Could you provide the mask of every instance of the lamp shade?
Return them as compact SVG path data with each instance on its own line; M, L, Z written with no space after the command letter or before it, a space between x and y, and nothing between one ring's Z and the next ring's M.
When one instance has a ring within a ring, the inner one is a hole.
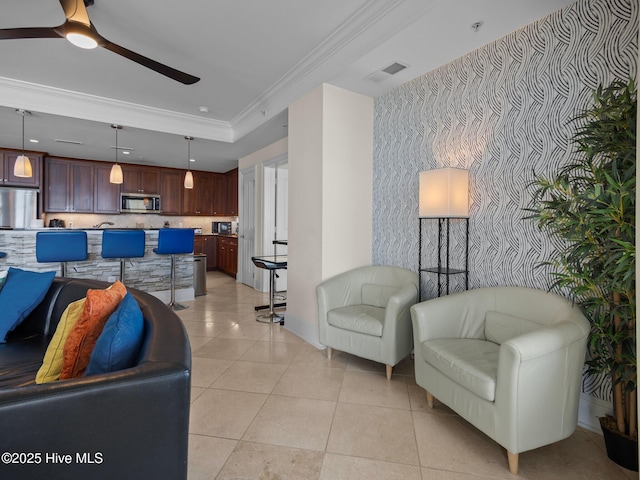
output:
M14 165L14 176L19 177L32 177L32 166L30 161L28 157L24 155L18 156Z
M463 218L469 216L469 181L468 170L449 167L420 172L419 179L419 218Z
M122 184L123 182L123 173L122 169L120 165L116 163L112 166L110 174L110 183L115 184Z
M194 184L193 181L193 175L191 171L190 170L186 172L184 180L184 188L187 189L193 189Z

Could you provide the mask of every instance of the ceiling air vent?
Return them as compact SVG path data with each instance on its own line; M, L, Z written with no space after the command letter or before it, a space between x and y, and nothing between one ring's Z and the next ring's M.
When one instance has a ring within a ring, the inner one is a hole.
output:
M409 67L409 65L404 64L395 62L381 69L370 74L365 78L376 83L379 83L387 79L401 71Z

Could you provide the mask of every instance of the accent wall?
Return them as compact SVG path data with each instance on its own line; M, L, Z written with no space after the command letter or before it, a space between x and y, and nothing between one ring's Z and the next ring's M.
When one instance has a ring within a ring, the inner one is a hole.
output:
M580 0L571 5L378 97L375 101L374 123L373 206L373 263L401 266L418 271L418 175L420 171L449 166L470 169L470 193L469 278L470 288L503 285L515 285L547 289L551 282L548 271L538 265L549 257L554 245L531 221L524 219L531 197L528 185L536 174L549 175L572 158L573 146L570 140L575 130L572 118L590 104L592 90L615 79L637 78L638 46L638 0ZM607 384L585 378L584 391L602 400L608 400ZM435 249L434 224L425 223L423 247L432 255ZM423 299L435 296L434 278L423 281ZM454 245L460 240L453 224ZM455 281L453 290L462 288ZM456 254L451 262L460 260Z

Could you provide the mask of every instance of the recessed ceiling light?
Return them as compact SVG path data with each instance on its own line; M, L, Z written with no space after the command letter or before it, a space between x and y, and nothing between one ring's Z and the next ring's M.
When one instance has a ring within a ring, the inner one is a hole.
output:
M129 150L125 150L121 152L123 153L121 154L128 155L131 153Z
M31 138L33 139L29 139L29 142L34 143L39 143L39 140L35 139Z
M54 142L63 143L78 145L83 145L83 142L79 141L70 140L60 139L53 139L56 141Z
M209 112L209 108L205 106L200 106L199 109L199 111L203 113L207 113Z
M191 162L195 162L196 160L192 158L190 158L189 161Z

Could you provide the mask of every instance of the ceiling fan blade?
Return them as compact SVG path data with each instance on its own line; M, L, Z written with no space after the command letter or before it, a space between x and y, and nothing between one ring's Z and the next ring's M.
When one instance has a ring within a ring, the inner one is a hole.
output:
M0 40L9 39L43 38L59 38L63 36L56 30L60 27L38 27L32 28L26 27L28 28L18 28L0 29Z
M88 14L83 0L59 0L62 7L65 13L67 20L83 23L84 25L89 26L90 22Z
M197 82L201 79L165 65L113 43L103 38L100 39L105 43L98 43L103 47L115 53L133 61L157 72L168 77L184 84L190 85Z

